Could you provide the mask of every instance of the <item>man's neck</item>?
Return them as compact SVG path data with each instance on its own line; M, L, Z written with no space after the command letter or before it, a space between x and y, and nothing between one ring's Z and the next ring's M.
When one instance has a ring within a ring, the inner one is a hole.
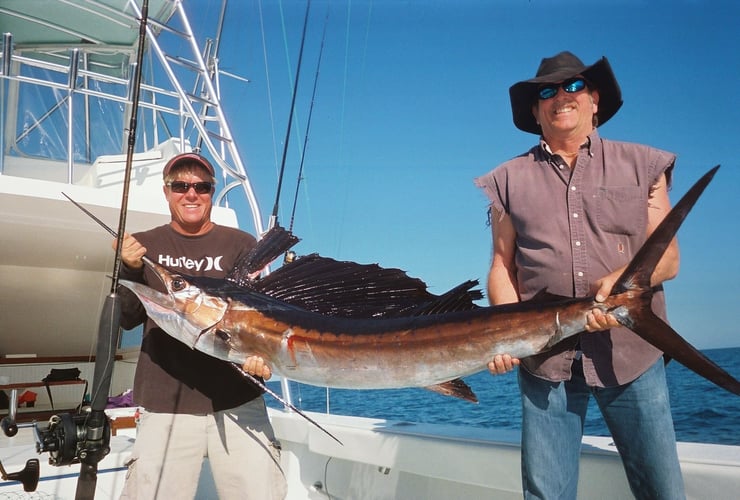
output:
M561 156L570 155L577 155L580 148L588 140L588 136L583 137L571 137L564 139L545 138L545 141L553 154L560 154Z
M575 164L581 147L589 141L589 135L573 135L575 136L559 137L544 137L545 141L551 154L561 156L572 168Z

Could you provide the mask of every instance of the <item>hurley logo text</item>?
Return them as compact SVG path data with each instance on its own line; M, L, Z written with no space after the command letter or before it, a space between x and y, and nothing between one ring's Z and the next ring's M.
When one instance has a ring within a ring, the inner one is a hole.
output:
M220 263L223 256L212 257L208 256L200 260L196 260L182 256L180 257L175 257L168 255L159 255L158 262L161 265L171 269L180 268L187 270L194 270L200 272L214 270L223 271Z

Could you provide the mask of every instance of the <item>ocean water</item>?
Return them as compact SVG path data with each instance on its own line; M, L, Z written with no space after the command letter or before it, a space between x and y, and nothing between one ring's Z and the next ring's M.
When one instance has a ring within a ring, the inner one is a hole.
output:
M488 428L519 429L521 413L516 371L495 378L485 371L464 379L478 396L479 403L475 404L431 392L423 389L357 390L326 389L297 383L290 381L294 405L304 410L356 416L413 422L454 424ZM667 373L675 429L678 441L740 445L740 398L723 390L674 361L668 364ZM740 347L701 351L708 357L736 378L740 379ZM609 436L598 408L592 400L587 415L585 433L589 435ZM268 395L266 399L269 406L278 408L282 405ZM271 381L268 385L279 393L280 383Z

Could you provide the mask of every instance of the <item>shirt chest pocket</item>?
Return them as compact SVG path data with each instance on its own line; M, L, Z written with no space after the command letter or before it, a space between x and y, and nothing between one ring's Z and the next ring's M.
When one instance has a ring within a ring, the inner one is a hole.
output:
M633 235L644 233L647 207L643 191L639 186L607 186L598 188L596 196L596 218L599 228L604 231L615 234Z

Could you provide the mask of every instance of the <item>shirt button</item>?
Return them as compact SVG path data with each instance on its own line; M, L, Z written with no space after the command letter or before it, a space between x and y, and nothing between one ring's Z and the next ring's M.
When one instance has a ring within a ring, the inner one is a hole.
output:
M576 213L574 213L573 216L573 218L578 218L578 214Z
M576 241L575 244L575 245L579 247L580 245L581 247L581 243L580 241Z
M579 272L576 274L580 277L583 277L583 272Z
M576 189L576 188L575 186L571 186L570 190L571 189L573 191L577 190Z

